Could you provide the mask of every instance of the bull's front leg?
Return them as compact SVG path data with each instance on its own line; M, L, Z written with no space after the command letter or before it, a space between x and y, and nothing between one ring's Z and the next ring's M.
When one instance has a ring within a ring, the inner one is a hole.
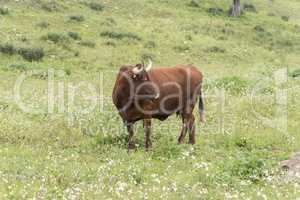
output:
M128 152L131 150L135 149L135 143L133 138L134 134L134 132L133 123L128 123L127 125L126 123L127 130L129 134L128 143Z
M150 147L151 148L152 147L151 136L151 118L145 118L143 121L144 126L145 138L145 147L146 151L148 151Z

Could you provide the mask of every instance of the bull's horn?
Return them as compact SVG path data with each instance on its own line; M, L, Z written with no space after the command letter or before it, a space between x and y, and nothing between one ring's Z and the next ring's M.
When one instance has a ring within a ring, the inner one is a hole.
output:
M146 72L150 71L150 70L152 67L152 61L153 60L149 59L149 63L147 67L145 69Z
M138 74L139 74L143 71L143 67L138 68L140 67L134 67L132 71L133 71L133 73L137 75Z

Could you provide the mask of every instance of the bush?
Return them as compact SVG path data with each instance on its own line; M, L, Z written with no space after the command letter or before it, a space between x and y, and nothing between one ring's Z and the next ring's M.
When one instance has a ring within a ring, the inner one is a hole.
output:
M140 37L133 33L128 32L124 33L122 33L111 31L105 31L100 34L100 36L104 37L108 37L108 38L120 40L124 39L128 38L126 39L136 40L140 41L141 39Z
M262 180L262 179L265 175L264 170L265 172L265 163L260 159L255 156L250 154L251 153L246 153L243 155L238 156L235 160L226 161L223 167L224 172L222 173L226 174L231 177L235 176L241 179L248 180L254 183L257 183Z
M276 15L276 14L271 12L270 11L267 15L271 17L277 16Z
M256 40L257 40L262 44L264 44L269 43L273 41L273 37L272 33L271 33L267 31L262 27L258 25L259 26L254 27L254 28L256 31Z
M182 151L181 146L176 143L172 138L162 138L158 140L157 139L155 146L154 148L153 146L153 151L152 158L157 159L165 160L166 159L175 159L179 157L181 155Z
M13 70L14 72L14 70L19 71L26 71L27 70L27 66L24 64L13 64L8 67L9 70Z
M105 136L101 134L100 134L96 137L96 141L97 145L103 146L108 145L117 145L123 148L125 148L127 146L128 140L128 136L127 134L113 135L109 135ZM135 142L136 144L138 141L136 137Z
M85 20L84 16L80 15L73 15L69 16L70 21L74 21L81 22Z
M74 54L75 57L79 57L80 53L79 51L75 51Z
M150 53L145 53L141 55L141 59L144 60L146 60L148 63L148 61L150 58L153 62L155 59L155 55Z
M69 38L65 35L61 33L48 33L47 35L42 37L43 40L46 40L51 41L57 44L60 43L67 43L69 42Z
M192 41L193 39L194 38L190 35L186 35L185 38L187 40Z
M75 40L81 40L81 36L76 32L68 32L68 36Z
M181 46L175 46L174 49L175 50L178 52L186 52L190 50L190 47L187 45L183 45Z
M191 7L196 7L196 8L200 7L199 3L195 0L192 0L189 4L188 2L188 6Z
M79 43L80 45L88 47L93 48L96 46L95 42L91 41L83 41Z
M294 77L292 78L300 77L300 69L298 69L294 70L294 71L289 73L289 76Z
M37 61L41 60L44 56L44 52L42 48L22 48L18 50L18 53L26 60L31 62L33 61Z
M254 5L249 3L245 3L244 5L243 3L243 10L250 12L257 12L255 6Z
M0 15L8 15L9 14L9 10L6 8L4 8L0 7Z
M0 45L0 52L4 53L5 54L12 55L18 52L17 51L17 50L14 46L14 45L7 43L3 45Z
M255 31L260 32L265 32L265 30L262 26L258 25L257 24L254 28Z
M145 48L147 48L151 49L156 47L156 43L153 41L149 41L145 44Z
M93 2L91 3L89 3L88 6L93 10L97 11L101 11L105 8L104 7L102 4Z
M28 40L29 39L25 36L22 36L21 39L22 42L27 42Z
M215 15L220 15L224 13L224 10L220 8L214 7L213 8L209 8L207 11L207 12L212 14Z
M112 41L107 41L103 44L107 46L111 46L115 47L116 45L116 43Z
M222 88L235 94L238 94L244 92L247 88L248 84L247 81L244 80L238 77L234 76L230 77L225 77L217 80L216 83L216 87L221 88Z
M37 61L41 60L44 56L44 52L43 49L39 48L18 48L11 44L7 44L9 43L2 45L0 45L0 52L4 53L5 54L11 55L18 54L22 56L25 60L30 61Z
M102 22L102 26L103 25L111 27L117 25L117 22L112 18L106 18L104 22Z
M214 53L224 53L227 51L225 49L215 46L211 47L210 47L206 49L207 52Z
M71 74L71 69L68 68L64 69L64 70L67 76L70 76Z
M60 10L59 9L59 5L54 1L50 1L52 2L46 2L41 5L41 8L46 11L51 12Z
M253 149L253 146L249 140L246 139L248 138L242 137L236 137L232 140L234 141L234 145L242 149L244 149L250 151Z
M289 21L289 16L281 16L281 19L284 21Z
M50 24L48 22L44 21L40 22L37 24L38 27L43 28L48 28Z

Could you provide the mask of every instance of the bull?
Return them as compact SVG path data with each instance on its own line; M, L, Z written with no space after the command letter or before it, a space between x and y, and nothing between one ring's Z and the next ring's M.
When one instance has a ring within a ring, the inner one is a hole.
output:
M202 73L193 65L178 65L174 67L168 67L152 68L151 59L146 67L143 62L135 65L125 65L121 67L117 76L112 95L113 102L117 109L127 128L129 134L128 141L128 151L135 148L134 138L134 130L133 126L136 121L143 120L143 123L145 135L145 147L147 151L152 146L151 137L151 119L165 120L171 115L175 113L182 118L182 126L178 140L179 145L183 143L187 132L189 132L189 144L195 144L195 118L193 112L196 103L199 97L199 103L200 121L204 122L204 109L202 93L201 89L203 77Z

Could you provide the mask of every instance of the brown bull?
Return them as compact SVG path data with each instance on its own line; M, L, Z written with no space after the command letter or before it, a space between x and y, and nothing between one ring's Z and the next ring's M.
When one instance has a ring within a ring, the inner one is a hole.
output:
M178 141L179 143L183 143L187 131L189 131L189 144L195 144L195 130L193 110L199 96L199 106L200 118L204 123L204 112L203 101L201 91L202 80L203 78L202 73L195 67L191 65L178 65L174 67L157 68L151 69L152 65L151 60L149 65L145 67L144 64L130 65L125 65L120 68L113 91L113 101L119 112L126 126L129 133L128 150L136 148L133 139L133 125L136 121L143 120L145 135L145 146L147 151L151 144L151 119L153 118L161 120L164 120L174 113L181 116L183 124Z

